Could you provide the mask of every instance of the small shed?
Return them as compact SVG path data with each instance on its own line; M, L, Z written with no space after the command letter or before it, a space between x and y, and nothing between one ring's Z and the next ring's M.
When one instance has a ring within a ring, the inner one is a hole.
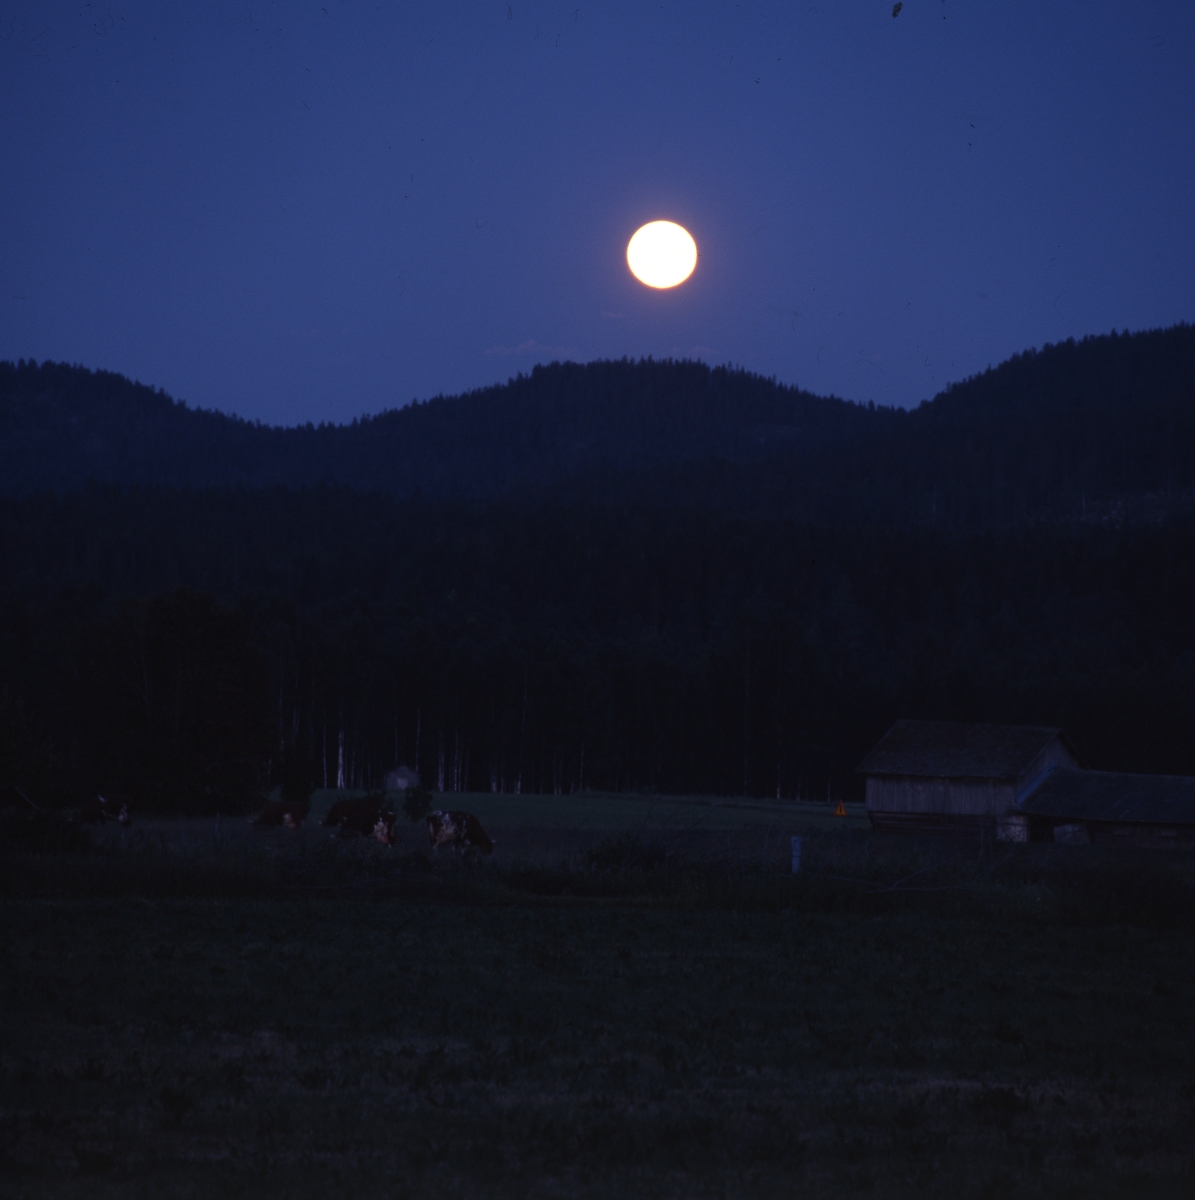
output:
M408 766L399 766L386 773L384 780L384 787L386 791L404 791L408 788L420 786L420 777L418 772Z
M1028 840L1028 818L1015 805L1053 768L1077 768L1081 765L1076 751L1059 728L949 722L898 720L856 768L866 779L866 807L873 828L880 832L991 834L1010 840Z
M1164 846L1195 842L1195 778L1079 770L1058 767L1048 771L1044 778L1021 798L1016 808L1026 816L1031 826L1042 829L1044 838L1075 844Z

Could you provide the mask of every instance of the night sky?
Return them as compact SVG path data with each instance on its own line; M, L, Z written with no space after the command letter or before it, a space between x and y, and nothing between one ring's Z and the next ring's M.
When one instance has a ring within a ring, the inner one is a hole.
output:
M8 5L0 16L0 359L54 359L122 372L198 406L277 423L337 420L505 380L539 362L651 355L729 362L823 394L909 406L1021 349L1084 334L1155 327L1195 318L1195 4L1176 2L906 0L894 19L891 0L711 3L449 2L414 4L248 2L181 6L118 3ZM696 273L676 291L649 291L628 274L624 246L639 224L664 217L690 229L701 251Z

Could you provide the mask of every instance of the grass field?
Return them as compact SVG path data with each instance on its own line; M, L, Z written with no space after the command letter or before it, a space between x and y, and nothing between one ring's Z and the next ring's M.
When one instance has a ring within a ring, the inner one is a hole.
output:
M1061 846L979 855L974 847L869 837L855 817L631 798L450 797L479 815L500 846L493 862L462 862L407 849L330 839L324 830L253 832L246 822L138 822L129 836L106 830L91 849L37 854L11 846L0 863L0 1188L6 1196L839 1196L1187 1196L1195 1194L1195 1053L1190 1017L1195 996L1195 868L1183 852L1112 856ZM789 831L806 835L806 869L797 880L786 872Z
M449 793L438 796L437 805L474 812L486 827L501 830L527 828L569 830L573 829L613 831L668 830L813 829L865 830L869 826L863 804L847 805L847 818L833 816L835 806L821 802L771 801L707 796L660 796L619 793L584 793L576 795L520 795L481 793ZM365 794L318 791L313 795L311 821L320 821L338 796ZM396 808L401 806L402 794L388 794Z

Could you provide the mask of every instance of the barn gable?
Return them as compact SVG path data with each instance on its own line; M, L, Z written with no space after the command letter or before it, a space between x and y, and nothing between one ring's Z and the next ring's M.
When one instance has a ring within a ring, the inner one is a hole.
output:
M896 722L857 768L866 778L866 802L872 826L881 831L980 833L1005 819L1019 798L1029 792L1052 767L1079 767L1078 756L1059 728L901 720Z

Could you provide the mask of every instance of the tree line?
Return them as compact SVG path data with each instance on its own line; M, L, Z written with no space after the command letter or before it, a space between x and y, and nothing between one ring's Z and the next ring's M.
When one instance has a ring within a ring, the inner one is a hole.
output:
M1170 512L1195 508L1195 326L1180 325L1151 332L1085 338L1026 352L954 386L910 412L821 397L739 370L687 362L554 363L495 387L410 405L346 424L275 428L195 409L120 376L52 363L0 363L0 492L13 495L72 491L91 481L170 488L345 486L401 498L498 500L550 493L562 503L686 508L821 523L967 531L1016 528L1027 523L1120 519L1125 503Z
M916 717L1062 725L1091 767L1195 774L1195 522L1183 515L975 532L821 523L687 507L526 497L491 501L398 500L343 488L182 490L94 487L77 492L0 500L0 781L63 799L102 788L133 794L142 806L231 812L288 779L310 786L380 787L386 769L406 762L441 790L568 793L586 789L793 797L858 796L854 765L895 718Z

